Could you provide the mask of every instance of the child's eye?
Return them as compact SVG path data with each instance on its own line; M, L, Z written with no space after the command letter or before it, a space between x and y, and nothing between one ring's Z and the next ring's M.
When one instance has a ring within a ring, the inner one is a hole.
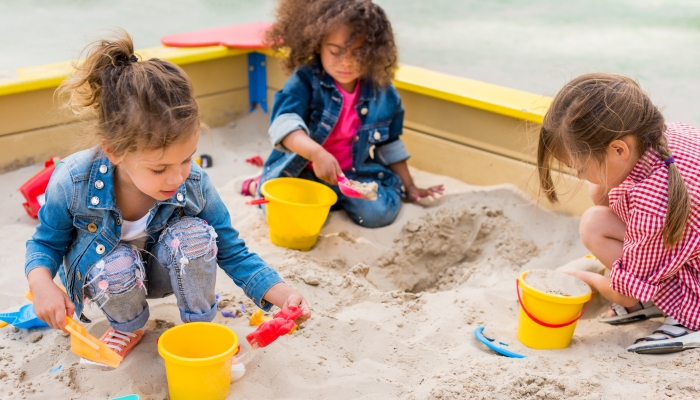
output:
M190 157L190 158L182 162L184 163L181 164L185 165L183 164L190 164L192 161L192 157Z
M164 168L160 170L152 170L153 173L157 175L163 174L165 172L165 168Z

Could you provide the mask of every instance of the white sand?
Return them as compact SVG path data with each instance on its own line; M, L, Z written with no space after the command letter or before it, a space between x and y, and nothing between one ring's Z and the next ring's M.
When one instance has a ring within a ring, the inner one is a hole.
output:
M529 272L524 278L525 282L534 288L546 293L562 296L582 296L590 293L591 289L585 282L575 277L556 270L541 270L537 269Z
M269 147L265 132L267 116L257 113L238 122L233 128L215 129L212 143L202 143L201 152L213 155L215 168L208 170L232 214L233 222L253 250L259 252L290 284L298 288L312 304L315 315L303 328L263 349L252 351L243 337L253 330L244 318L215 318L235 330L243 342L241 358L247 365L246 376L232 385L230 399L290 398L297 399L463 399L620 399L699 398L700 351L695 350L671 355L644 356L627 353L624 348L660 325L660 319L616 328L596 321L605 306L598 297L578 325L571 347L556 351L537 351L526 348L515 339L518 308L514 280L525 269L550 269L587 254L578 237L578 220L537 209L511 186L473 187L451 179L412 170L418 185L445 184L447 194L437 202L404 206L396 222L390 227L370 231L355 225L341 212L332 213L315 248L306 254L270 245L265 220L260 210L243 205L246 199L238 195L234 177L254 175L259 169L243 161L254 154L268 155ZM69 339L55 331L43 329L43 339L31 344L27 330L0 329L0 397L10 399L101 399L134 393L151 400L168 398L163 362L157 353L155 340L168 324L180 324L174 297L151 302L151 320L144 340L116 371L81 365L68 348ZM26 284L23 275L24 243L32 235L35 223L25 215L16 188L40 168L36 166L0 176L0 266L0 310L13 310L23 303ZM472 332L482 324L486 334L509 344L509 349L524 354L527 359L512 359L495 355L476 340ZM229 312L242 300L249 314L255 307L223 272L218 274L217 291L230 301ZM99 337L109 326L97 308L86 310L93 323L87 326L89 332ZM60 372L48 371L61 364Z

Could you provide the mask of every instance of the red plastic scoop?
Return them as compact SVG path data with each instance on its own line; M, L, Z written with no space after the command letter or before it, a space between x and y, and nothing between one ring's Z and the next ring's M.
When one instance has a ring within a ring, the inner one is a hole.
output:
M337 177L339 189L346 197L357 198L373 201L377 199L377 192L378 186L376 182L364 183L351 180L344 176L338 175Z
M293 330L296 326L294 322L302 313L301 308L293 307L289 307L279 311L271 320L266 321L259 325L255 331L245 337L253 349L265 347L272 343L279 337L287 334Z

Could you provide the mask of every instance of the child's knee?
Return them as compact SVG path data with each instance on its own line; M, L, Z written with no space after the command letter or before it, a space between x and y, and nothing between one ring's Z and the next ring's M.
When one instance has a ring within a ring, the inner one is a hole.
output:
M359 225L368 228L378 228L387 226L393 223L399 213L400 207L400 201L396 203L392 202L380 202L375 203L370 206L360 207L349 214L352 220Z
M183 256L189 260L205 257L208 259L215 259L217 252L217 248L216 241L217 235L214 229L203 220L199 218L189 217L181 220L171 225L161 236L161 240L165 239L165 244L169 246L174 253Z
M579 226L579 232L581 239L585 246L589 247L589 245L595 241L595 239L601 236L601 227L610 216L611 211L609 207L601 206L594 206L585 211L582 216Z
M94 301L105 300L110 296L117 295L128 292L136 288L143 288L144 284L145 272L144 267L139 251L127 245L122 243L115 248L112 252L97 263L88 272L85 286L87 295Z

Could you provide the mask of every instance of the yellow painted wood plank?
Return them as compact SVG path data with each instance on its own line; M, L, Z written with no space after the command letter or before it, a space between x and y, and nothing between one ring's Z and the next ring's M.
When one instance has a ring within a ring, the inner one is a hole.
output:
M73 61L63 62L33 67L21 68L10 71L0 71L0 96L47 88L56 87L71 73ZM251 50L232 49L222 46L212 46L196 48L180 48L160 46L138 50L135 52L145 60L152 58L158 58L170 61L178 65L182 65L221 58L247 54Z
M501 86L464 78L447 75L417 67L407 66L400 66L393 84L398 88L436 98L519 119L538 123L542 123L545 114L551 103L551 98Z
M561 203L555 206L548 203L543 197L539 197L536 167L532 164L428 135L404 128L402 138L411 156L408 163L412 166L432 173L449 176L470 184L486 186L502 184L510 184L514 185L532 197L534 201L547 208L571 215L580 215L593 205L587 190L587 183L567 174L555 172L554 177L557 190L561 195Z

